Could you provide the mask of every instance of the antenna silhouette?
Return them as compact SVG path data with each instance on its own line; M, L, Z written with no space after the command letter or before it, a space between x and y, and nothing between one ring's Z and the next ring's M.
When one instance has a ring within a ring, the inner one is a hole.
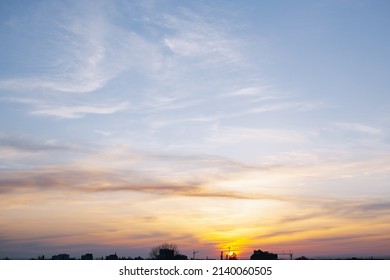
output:
M196 254L197 253L200 251L195 251L194 249L193 254L193 260L195 260Z
M226 247L223 247L223 249L228 249L228 253L225 256L226 261L228 258L229 260L231 256L232 257L236 258L237 255L234 253L234 249L233 247L233 251L230 246ZM224 251L221 251L221 255L220 258L221 260L224 259Z

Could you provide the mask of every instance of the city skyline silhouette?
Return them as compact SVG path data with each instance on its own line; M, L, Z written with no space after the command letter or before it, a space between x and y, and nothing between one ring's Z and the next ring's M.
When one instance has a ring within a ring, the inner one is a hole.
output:
M129 255L132 251L131 249L121 249L122 255L117 253L95 254L91 250L84 254L76 253L71 254L65 250L68 253L48 254L39 254L34 257L28 256L14 258L14 259L25 260L311 260L381 260L390 259L390 255L379 255L375 256L346 254L322 256L307 256L301 255L297 256L292 250L288 251L270 252L266 250L256 249L252 250L252 252L242 252L241 255L237 254L231 247L225 247L225 251L220 251L219 257L215 252L208 250L206 253L212 252L211 255L205 255L200 251L196 251L188 252L188 250L182 251L177 244L167 243L166 242L157 246L151 247L148 252L144 252L136 257L133 253L133 256ZM0 260L11 260L10 256L0 256Z

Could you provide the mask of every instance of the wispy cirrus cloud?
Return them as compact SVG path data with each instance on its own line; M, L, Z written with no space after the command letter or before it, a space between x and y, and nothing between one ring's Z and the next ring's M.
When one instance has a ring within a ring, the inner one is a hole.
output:
M23 32L32 34L31 29L44 27L45 32L52 35L42 41L40 48L46 50L50 45L51 48L39 63L42 65L40 71L19 77L6 78L0 79L0 89L19 91L48 91L70 93L87 93L96 91L106 86L108 82L115 78L123 72L130 69L144 68L155 63L144 64L145 59L151 63L151 57L155 57L154 47L140 36L130 30L126 30L117 25L112 24L109 19L110 14L109 10L105 10L103 5L86 2L82 4L73 3L67 7L59 4L60 8L55 5L49 5L44 9L38 9L38 13L44 14L53 12L58 13L58 17L49 22L41 22L39 18L33 18L33 26L23 23ZM81 17L74 11L85 10L85 16ZM20 19L28 21L32 19Z
M42 188L48 191L62 189L70 192L91 193L103 193L134 192L172 197L196 197L245 200L272 200L293 203L303 203L313 210L309 216L305 213L299 213L295 216L286 217L284 222L292 222L324 216L363 217L371 217L376 214L389 212L389 203L386 201L350 199L341 199L333 196L344 191L340 189L332 195L316 197L317 191L303 193L290 187L301 184L309 184L314 188L321 189L321 180L336 178L346 173L354 173L359 174L369 165L373 165L372 161L353 165L340 163L330 163L326 166L316 165L283 166L273 165L249 165L223 158L208 156L183 156L127 151L123 149L114 153L91 152L90 156L84 154L85 159L80 159L76 169L70 162L65 165L53 165L49 167L45 165L39 168L13 170L9 168L0 174L2 193L18 190L38 190ZM377 170L375 166L371 168L379 174L385 174L387 169ZM382 166L383 162L375 162L376 166ZM164 164L169 163L169 168L164 168ZM227 171L229 175L219 176ZM194 172L199 175L193 177ZM45 150L45 146L39 148ZM165 173L169 170L169 176ZM377 189L381 194L381 188Z
M175 185L171 186L166 185L146 186L133 186L118 186L99 188L91 188L86 191L89 192L94 192L98 193L103 192L122 192L131 191L171 196L195 197L204 198L227 199L250 200L268 200L287 201L291 200L291 197L286 197L274 195L266 194L249 194L237 192L219 190L215 191L206 189L195 185L185 186L179 186Z
M164 44L175 54L185 57L207 57L206 62L221 61L222 59L227 63L238 63L242 58L239 52L237 52L238 41L228 38L222 28L218 29L215 24L210 24L203 18L195 14L188 11L183 11L183 17L177 17L170 15L166 15L162 24L171 29L176 33L172 35L166 35L164 38Z
M334 127L340 129L352 132L377 136L381 135L382 133L381 129L369 125L358 123L357 123L338 122L333 124Z
M253 104L258 103L263 103L266 101L270 101L283 100L288 98L289 96L288 94L280 92L270 85L265 83L264 85L257 85L235 89L220 94L218 97L224 99L229 98L233 98L237 101L244 102L249 101Z
M361 198L339 198L335 197L333 198L323 199L318 201L309 199L305 201L306 209L302 209L296 213L292 214L288 214L279 219L278 223L285 226L313 222L326 218L324 219L331 221L335 219L354 220L358 220L370 222L370 220L383 221L387 220L390 216L390 201L385 199L383 200L380 199L367 197L363 199Z
M209 138L208 141L215 142L220 144L235 143L239 143L244 141L271 142L279 142L300 143L308 141L308 135L298 131L283 129L259 129L255 128L233 127L228 127L218 126Z
M221 190L214 190L199 184L182 182L173 184L169 182L160 181L153 177L141 179L136 170L126 171L127 174L132 173L130 177L118 179L119 174L117 170L103 169L74 169L70 167L64 167L60 168L43 168L39 170L29 170L7 171L8 175L4 178L4 173L0 171L0 194L27 191L31 192L40 191L52 192L61 190L70 193L101 193L134 192L158 195L172 197L191 197L225 199L252 200L270 200L287 201L292 199L288 197L262 193L250 194L237 191ZM98 183L102 181L105 183Z
M98 104L84 104L81 102L76 103L72 101L73 105L69 105L59 104L53 101L43 99L21 98L3 98L2 100L7 102L25 104L30 105L34 107L29 114L33 115L48 116L66 119L72 119L84 117L85 115L92 114L111 114L122 111L126 110L130 107L128 102L120 102L118 103L110 102Z
M109 106L105 105L93 106L89 105L81 106L57 106L59 107L54 106L50 108L42 108L34 110L30 113L33 115L45 115L68 119L76 118L80 118L88 114L112 114L121 111L125 110L129 107L127 103L120 103L120 104Z
M24 137L20 135L15 135L3 133L0 133L0 147L7 147L23 151L33 151L31 152L37 151L60 150L67 150L75 148L70 145L59 144L54 140L49 140L42 142L32 140L28 137Z
M270 100L277 99L281 99L284 97L276 98L271 97L266 97L255 100L250 100L249 104L242 102L235 103L233 102L225 103L227 108L222 108L216 112L204 112L203 114L197 113L189 116L187 115L181 118L164 117L157 120L152 120L149 124L155 127L161 127L180 124L181 123L216 123L220 121L233 119L241 117L247 117L253 115L276 112L291 111L309 111L323 106L323 104L319 102L276 102L257 105L257 103L263 103ZM172 104L168 106L159 108L157 106L157 111L175 109L184 109L188 107L193 107L197 105L204 105L205 101L203 100L196 100L192 101L189 101L185 103ZM237 108L229 110L230 107L234 107L234 104ZM265 128L262 132L266 132ZM201 109L197 111L203 111Z
M59 155L78 153L82 152L82 150L78 144L72 143L62 143L55 139L47 139L43 140L19 134L1 133L0 131L0 167L8 169L23 166L34 165L37 167L43 160L47 163L48 158L54 158L46 155L53 154L55 153Z

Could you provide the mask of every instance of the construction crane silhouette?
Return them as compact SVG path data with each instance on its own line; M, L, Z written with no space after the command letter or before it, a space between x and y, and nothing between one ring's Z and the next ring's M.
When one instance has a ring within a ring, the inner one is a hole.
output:
M195 260L196 254L197 253L199 253L199 251L195 251L194 249L193 254L193 260Z

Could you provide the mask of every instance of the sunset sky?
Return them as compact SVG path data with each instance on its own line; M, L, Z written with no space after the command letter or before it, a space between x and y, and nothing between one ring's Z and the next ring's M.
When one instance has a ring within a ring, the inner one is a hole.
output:
M183 253L191 257L193 249L199 251L197 258L219 258L220 251L234 250L240 258L248 258L256 248L273 252L293 251L294 256L390 256L390 2L385 0L251 1L125 1L54 1L2 0L0 7L0 258L27 258L65 253L75 257L91 252L97 257L117 252L119 256L146 257L150 248L165 242L177 244Z

